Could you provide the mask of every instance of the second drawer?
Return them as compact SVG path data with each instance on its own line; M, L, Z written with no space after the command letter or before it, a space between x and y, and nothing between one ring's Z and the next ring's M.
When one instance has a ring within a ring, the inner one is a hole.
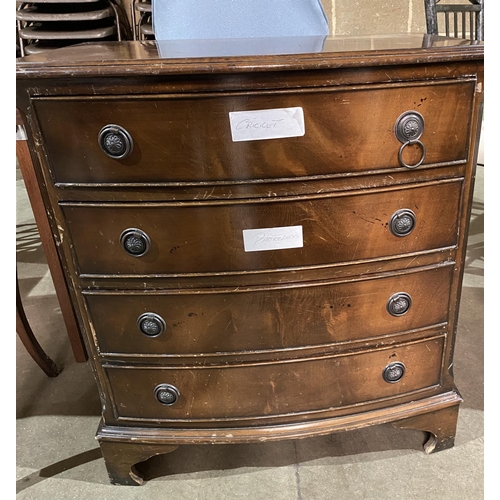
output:
M395 189L368 190L315 196L293 197L253 202L218 201L183 203L61 203L81 274L85 276L112 275L119 277L146 275L211 275L221 273L244 274L248 272L265 272L280 269L330 265L433 250L456 245L458 232L457 219L462 188L461 178L446 182L411 185Z

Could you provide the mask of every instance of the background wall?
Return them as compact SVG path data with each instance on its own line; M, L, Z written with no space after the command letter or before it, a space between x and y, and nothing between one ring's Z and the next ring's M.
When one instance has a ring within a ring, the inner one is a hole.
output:
M361 35L418 32L425 32L425 23L424 4L423 0L322 0L323 7L329 19L330 33L334 35Z
M410 32L419 33L424 33L426 29L424 9L424 0L321 0L326 14L329 20L330 31L331 35L360 35L406 33ZM129 17L132 0L120 0ZM467 3L467 0L442 0L447 3Z

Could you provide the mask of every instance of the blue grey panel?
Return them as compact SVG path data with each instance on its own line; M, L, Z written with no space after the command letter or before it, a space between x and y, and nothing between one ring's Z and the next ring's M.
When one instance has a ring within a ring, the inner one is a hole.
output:
M221 39L300 36L327 36L329 32L327 19L320 0L152 0L153 29L157 40L192 39L198 40L207 39Z
M322 52L326 36L309 36L307 37L294 37L250 38L231 39L229 44L227 39L189 40L155 40L160 58L190 58L265 55L278 55Z

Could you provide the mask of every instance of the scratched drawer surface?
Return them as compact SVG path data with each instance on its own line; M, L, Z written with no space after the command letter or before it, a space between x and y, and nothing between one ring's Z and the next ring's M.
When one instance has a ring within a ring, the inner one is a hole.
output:
M175 427L175 421L186 424L186 420L197 422L210 419L210 425L217 425L217 420L230 422L242 418L258 420L262 418L302 412L318 411L397 396L439 384L444 341L442 336L423 341L399 345L389 348L325 357L300 359L289 362L275 362L251 364L230 364L196 368L188 366L182 368L137 366L106 366L106 372L114 402L114 410L117 417L124 419L164 420Z
M423 133L420 139L426 150L423 165L466 160L474 82L449 81L440 84L418 83L398 84L370 87L289 91L233 93L221 96L210 94L195 95L127 96L82 98L78 97L38 98L33 103L55 183L164 183L220 181L241 182L259 179L292 178L396 168L401 166L398 154L402 144L395 136L395 125L401 114L412 110L420 113L424 121ZM422 158L422 147L409 146L404 149L403 161L411 166ZM121 127L125 132L100 136L116 157L109 157L100 146L99 135L109 124ZM123 150L113 150L121 140L131 144L126 157L118 158ZM250 115L240 114L248 111L261 112ZM283 109L288 112L270 112Z
M342 343L383 336L420 328L446 323L449 303L449 287L453 272L453 264L394 276L326 284L322 283L290 287L259 287L228 289L171 290L145 293L137 291L86 291L84 295L101 354L119 355L190 356L199 361L199 353L219 355L237 352L249 354L262 350L275 350Z
M331 265L432 250L454 246L457 240L457 217L462 185L460 179L447 182L408 186L402 190L387 189L271 200L177 203L61 203L66 221L66 226L75 254L79 271L82 276L109 275L120 277L144 275L170 275L260 272L292 268Z

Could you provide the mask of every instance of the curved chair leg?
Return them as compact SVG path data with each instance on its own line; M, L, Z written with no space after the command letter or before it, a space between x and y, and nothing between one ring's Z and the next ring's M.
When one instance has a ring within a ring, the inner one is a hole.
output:
M33 359L45 373L48 377L56 377L60 372L60 371L53 361L48 357L36 339L27 319L23 306L19 290L18 280L16 275L16 330L20 339Z

